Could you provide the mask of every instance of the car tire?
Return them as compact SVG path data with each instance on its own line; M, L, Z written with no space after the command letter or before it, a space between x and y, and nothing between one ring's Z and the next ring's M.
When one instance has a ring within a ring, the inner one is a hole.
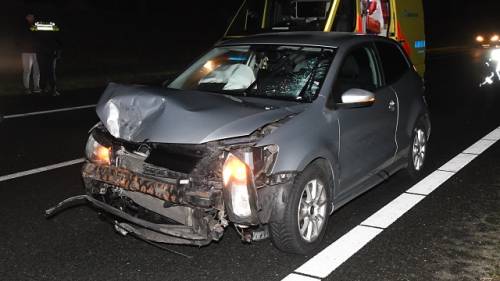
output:
M425 163L427 156L428 146L428 140L427 131L422 121L419 121L413 130L409 148L408 156L407 171L409 175L413 178L418 178L422 175Z
M305 254L311 252L319 246L324 236L328 224L328 220L331 210L331 186L333 183L331 174L325 164L317 160L311 164L301 173L296 178L288 196L285 210L282 221L275 222L271 222L269 226L272 242L277 248L285 252L299 254Z

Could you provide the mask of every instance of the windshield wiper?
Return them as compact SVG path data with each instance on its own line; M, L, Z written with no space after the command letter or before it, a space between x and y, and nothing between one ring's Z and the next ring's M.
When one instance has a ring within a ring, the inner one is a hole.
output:
M225 97L229 99L239 103L243 103L243 100L240 99L233 95L225 94L221 94Z

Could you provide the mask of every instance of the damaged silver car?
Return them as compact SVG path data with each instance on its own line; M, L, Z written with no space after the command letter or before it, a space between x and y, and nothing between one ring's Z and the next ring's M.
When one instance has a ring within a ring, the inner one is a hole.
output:
M222 42L190 66L165 88L109 84L96 107L101 122L92 129L85 149L87 160L81 171L87 194L67 199L46 212L48 216L82 201L89 203L111 217L116 230L154 242L203 246L221 239L226 228L232 225L246 242L269 238L280 250L295 253L307 253L318 247L325 233L330 215L344 204L370 189L401 169L406 169L411 176L418 176L423 170L430 132L430 121L423 94L423 84L401 47L391 40L369 36L307 32L299 33L265 34Z

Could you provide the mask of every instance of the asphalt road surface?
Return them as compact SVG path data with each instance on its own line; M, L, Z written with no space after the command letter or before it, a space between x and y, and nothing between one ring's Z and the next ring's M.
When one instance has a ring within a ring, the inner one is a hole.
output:
M288 276L292 280L319 280L316 275L290 274L315 255L304 256L285 254L274 248L269 240L245 245L230 227L221 241L202 248L182 246L166 246L171 249L194 257L188 259L154 247L131 237L119 235L89 207L73 208L49 220L44 219L44 210L67 197L82 194L83 190L79 172L81 166L77 164L0 182L0 280L280 280ZM333 280L500 280L500 141L492 146L367 244L324 279ZM435 54L429 57L427 68L428 99L432 115L433 129L426 166L426 174L431 173L492 131L500 126L500 87L479 88L482 61L474 57L473 52ZM15 114L96 104L100 91L96 89L61 97L13 97L0 99L0 114L8 117L0 123L0 177L83 157L83 150L88 131L98 120L92 107L65 111L25 116ZM334 213L330 221L321 251L417 183L403 173L399 173Z

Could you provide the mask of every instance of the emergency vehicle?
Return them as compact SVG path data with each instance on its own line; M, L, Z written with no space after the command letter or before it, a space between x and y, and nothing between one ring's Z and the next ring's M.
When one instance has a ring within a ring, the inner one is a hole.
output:
M401 43L422 77L425 71L426 42L425 38L423 6L421 0L245 0L232 20L224 36L225 39L233 38L265 32L294 31L354 32L365 34L374 34L391 38Z

